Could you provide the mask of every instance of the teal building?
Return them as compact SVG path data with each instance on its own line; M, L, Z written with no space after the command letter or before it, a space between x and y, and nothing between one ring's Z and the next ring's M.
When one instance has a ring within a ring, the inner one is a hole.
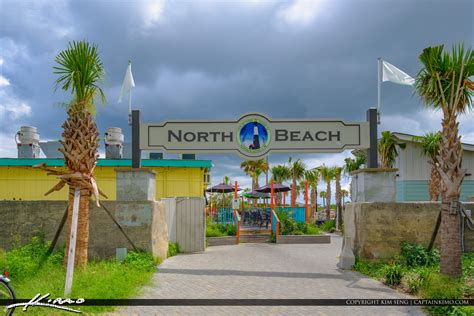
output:
M398 169L396 180L396 198L398 202L413 201L429 201L428 182L431 166L428 162L428 157L424 156L420 145L412 140L414 135L399 133L394 133L399 142L406 144L406 148L402 149L398 148L398 156L394 167ZM467 174L463 182L461 189L461 201L474 201L474 145L463 143L463 168L467 169Z

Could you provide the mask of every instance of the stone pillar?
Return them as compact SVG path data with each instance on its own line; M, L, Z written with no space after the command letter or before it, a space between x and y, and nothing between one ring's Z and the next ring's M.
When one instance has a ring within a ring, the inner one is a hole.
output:
M116 201L155 201L156 193L156 172L152 170L144 168L116 168Z
M351 174L352 178L352 202L395 202L396 198L396 171L399 169L373 168L367 168L365 169L361 169L356 171Z

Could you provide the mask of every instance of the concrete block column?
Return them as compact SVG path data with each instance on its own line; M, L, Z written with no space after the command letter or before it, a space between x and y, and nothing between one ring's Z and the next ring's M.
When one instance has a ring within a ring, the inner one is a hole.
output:
M352 202L395 202L396 196L396 171L399 169L373 168L368 168L362 169L356 171L351 174L352 178L352 183L351 188L352 192Z
M155 201L156 193L156 172L152 170L144 168L116 168L116 197L117 201Z

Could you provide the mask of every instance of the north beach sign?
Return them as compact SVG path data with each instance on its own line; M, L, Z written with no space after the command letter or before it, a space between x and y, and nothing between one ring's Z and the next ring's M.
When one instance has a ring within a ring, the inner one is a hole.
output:
M204 120L200 121L192 120L171 120L160 123L140 123L140 150L163 150L168 152L187 153L237 153L247 159L260 159L271 152L300 152L304 153L331 152L340 152L347 149L369 149L369 122L345 122L341 120L287 119L271 119L263 113L248 113L236 120Z

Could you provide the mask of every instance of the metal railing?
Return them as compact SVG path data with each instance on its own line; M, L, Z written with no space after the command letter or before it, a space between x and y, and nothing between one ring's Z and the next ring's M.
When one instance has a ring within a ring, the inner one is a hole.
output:
M273 210L271 210L271 222L272 232L275 236L275 237L279 236L280 232L280 222L278 217L275 211Z

